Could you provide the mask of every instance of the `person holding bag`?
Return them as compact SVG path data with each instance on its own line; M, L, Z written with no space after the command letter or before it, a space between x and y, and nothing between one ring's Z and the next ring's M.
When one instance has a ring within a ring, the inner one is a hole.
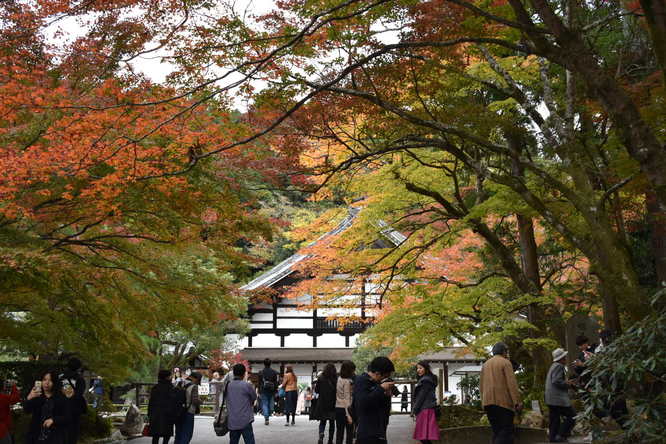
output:
M257 399L257 395L253 385L245 380L246 370L244 365L239 363L233 366L233 372L234 378L225 388L226 394L224 397L228 413L227 420L227 424L230 436L230 444L238 444L242 435L245 444L255 444L255 441L252 424L254 420L253 406Z

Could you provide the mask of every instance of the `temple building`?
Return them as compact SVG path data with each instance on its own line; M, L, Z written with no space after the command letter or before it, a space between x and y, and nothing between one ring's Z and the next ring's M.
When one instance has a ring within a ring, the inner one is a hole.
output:
M359 335L374 322L375 313L381 308L381 286L370 277L360 285L350 285L345 295L337 299L355 302L325 306L313 304L312 297L307 294L285 297L288 289L304 278L298 271L298 265L311 257L306 253L298 252L260 275L241 289L248 291L267 289L273 290L269 299L251 304L248 311L250 330L246 336L237 338L239 350L243 358L249 361L253 372L261 370L265 358L271 359L274 368L282 373L285 365L292 365L300 383L311 385L318 372L328 363L334 363L338 368L343 361L351 360ZM429 359L434 371L442 376L440 395L445 392L461 395L456 385L461 376L460 369L473 373L478 369L479 358L458 347L450 347L422 357ZM382 238L372 244L379 248L398 246L407 238L402 234L380 222ZM331 236L336 236L351 227L361 208L351 207L347 216L338 226L315 241L310 246ZM327 276L328 281L340 282L341 286L351 279L344 274ZM353 318L342 323L338 318Z

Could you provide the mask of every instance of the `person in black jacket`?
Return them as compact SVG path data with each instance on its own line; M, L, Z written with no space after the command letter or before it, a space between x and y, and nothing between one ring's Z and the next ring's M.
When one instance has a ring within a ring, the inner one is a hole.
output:
M388 422L391 409L391 395L395 386L390 377L395 370L394 365L388 357L377 357L369 364L367 372L357 377L354 383L354 389L353 396L358 424L357 433L357 444L386 444Z
M425 361L420 361L416 367L416 371L419 378L414 390L414 398L412 411L412 415L416 417L416 424L413 437L415 440L419 440L423 444L431 444L433 440L438 441L440 437L437 421L436 409L438 408L435 391L437 386L437 378L432 372L429 363Z
M78 358L73 357L68 360L64 373L59 376L59 383L68 399L71 418L68 428L67 435L67 444L76 444L78 440L80 429L80 417L87 412L87 402L84 396L86 389L86 383L80 373L82 368L82 363Z
M67 444L67 431L71 422L70 403L62 393L57 373L50 371L44 374L42 378L30 392L23 404L23 408L26 413L31 413L32 417L26 437L26 444Z
M318 444L323 444L325 433L326 423L329 422L329 435L328 444L333 444L335 429L335 413L336 395L337 373L335 366L329 363L325 366L321 375L318 379L315 386L315 392L318 396L313 417L319 420L319 437Z
M269 419L275 407L275 397L278 386L278 374L275 370L271 368L271 360L267 358L264 361L264 369L259 372L259 389L262 411L265 421L265 425L269 425Z
M171 381L171 372L168 370L160 370L158 374L158 383L151 389L148 410L150 436L152 436L152 444L158 444L160 436L164 444L168 443L174 432L175 417L178 409L178 394Z

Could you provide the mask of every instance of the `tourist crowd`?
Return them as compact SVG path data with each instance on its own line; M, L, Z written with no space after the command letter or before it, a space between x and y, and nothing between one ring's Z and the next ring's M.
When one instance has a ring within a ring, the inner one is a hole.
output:
M344 361L338 371L334 364L326 364L311 386L304 388L299 395L298 380L292 366L286 365L281 374L271 367L272 361L266 359L262 370L251 380L244 364L237 364L222 378L222 370L213 372L209 382L209 396L213 401L216 427L223 420L232 444L238 444L242 436L245 444L255 444L253 425L255 412L261 412L267 427L273 415L284 415L284 426L296 426L296 411L308 414L310 420L318 421L318 444L353 444L387 444L387 430L393 397L400 398L401 411L407 411L410 401L407 387L400 393L391 377L396 368L388 357L376 357L369 365L366 371L357 376L354 362ZM81 418L88 408L84 395L86 384L81 375L81 361L72 357L63 373L46 371L22 400L16 385L10 381L3 381L0 396L0 444L12 444L10 407L20 402L25 412L31 415L25 444L77 444ZM189 444L193 438L195 417L201 411L202 399L199 388L204 376L195 370L186 375L178 369L158 371L158 383L151 388L148 409L148 424L143 434L151 436L153 444L168 444L173 436L176 444ZM589 402L586 386L590 377L586 370L590 360L610 343L611 336L604 331L600 346L591 345L587 337L579 336L576 341L580 354L567 369L568 352L558 347L552 353L552 363L545 379L545 401L549 414L549 442L566 442L574 427L576 414L569 395L571 388L579 389L583 402ZM492 357L483 364L479 381L481 402L492 428L492 444L514 444L514 416L522 410L523 403L507 345L501 342L492 347ZM438 379L433 373L428 362L420 361L415 368L418 378L411 397L411 413L415 420L413 438L425 444L440 440L438 423L439 411L436 390ZM623 428L628 414L626 401L619 395L602 409L594 409L599 417L610 416ZM90 391L95 406L100 402L103 389L101 378L93 379Z

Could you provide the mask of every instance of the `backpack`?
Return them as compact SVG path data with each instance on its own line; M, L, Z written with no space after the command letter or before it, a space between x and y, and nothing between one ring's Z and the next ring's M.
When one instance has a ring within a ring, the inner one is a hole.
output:
M275 392L277 385L275 381L269 380L265 378L265 370L266 369L262 370L262 381L263 391L266 392Z

